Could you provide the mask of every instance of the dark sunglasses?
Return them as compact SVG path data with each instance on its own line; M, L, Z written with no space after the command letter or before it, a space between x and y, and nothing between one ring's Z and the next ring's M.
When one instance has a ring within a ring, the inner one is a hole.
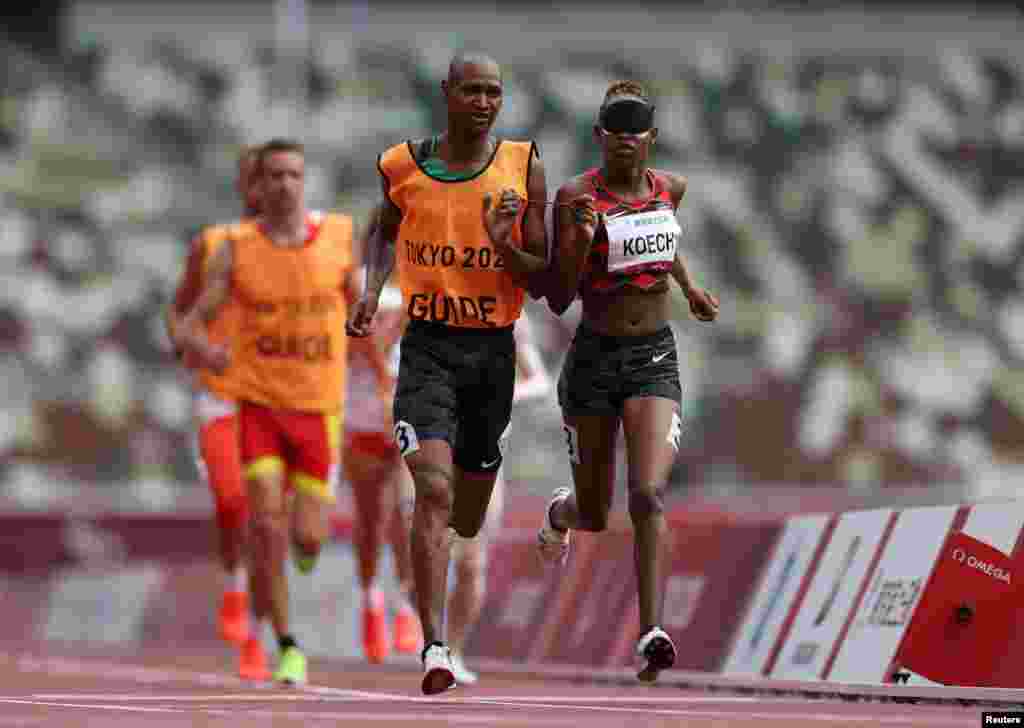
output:
M642 135L650 131L653 127L655 107L641 99L627 97L615 99L601 109L599 117L599 125L603 132L616 135L621 134Z

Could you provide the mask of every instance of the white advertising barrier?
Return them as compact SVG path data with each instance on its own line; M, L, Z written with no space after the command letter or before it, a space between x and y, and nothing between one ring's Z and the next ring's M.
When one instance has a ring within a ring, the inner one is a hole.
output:
M813 561L831 517L828 513L788 518L774 549L771 560L765 569L754 597L736 634L729 654L722 669L724 674L755 676L762 675L781 635L781 631L799 593L801 584L815 565Z
M860 602L846 635L842 638L834 665L826 667L825 679L837 682L882 683L948 534L958 509L957 505L908 509L902 511L886 544L877 567L870 576L869 586Z
M990 545L1008 555L1012 555L1016 544L1024 524L1024 511L1021 500L978 504L971 507L962 530L965 534Z
M783 644L779 658L769 674L772 678L798 680L821 680L826 664L842 632L869 570L894 515L893 509L848 512L841 515L791 629Z

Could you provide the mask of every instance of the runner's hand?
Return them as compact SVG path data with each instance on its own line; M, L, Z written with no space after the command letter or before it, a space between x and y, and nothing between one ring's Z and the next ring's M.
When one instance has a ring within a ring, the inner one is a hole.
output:
M691 289L687 294L691 312L697 320L708 322L713 321L717 316L719 312L719 300L715 296L705 289Z
M520 211L521 197L513 189L505 189L496 205L492 205L492 196L489 194L484 197L482 213L484 226L493 244L497 246L506 246L511 245L510 235Z
M378 305L378 297L363 295L355 305L349 318L346 322L346 331L347 335L360 338L368 337L373 331L373 321Z
M226 346L213 344L205 340L196 340L187 347L198 359L199 366L209 369L218 374L223 373L231 363L231 356L230 351Z
M574 220L577 226L582 232L586 239L592 241L598 225L600 221L600 216L595 208L596 200L589 194L584 194L574 199L571 204L574 216Z

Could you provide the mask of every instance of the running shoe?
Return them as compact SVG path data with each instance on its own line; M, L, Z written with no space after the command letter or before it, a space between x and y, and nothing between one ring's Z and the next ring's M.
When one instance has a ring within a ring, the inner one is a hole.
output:
M288 685L304 685L307 680L307 663L305 655L296 647L287 647L280 655L278 667L272 678L277 682Z
M363 606L362 615L363 637L363 645L364 653L368 661L372 663L381 663L388 657L390 649L387 631L387 622L385 610L383 604L371 602Z
M546 562L564 564L568 556L570 544L570 529L561 530L554 527L551 522L551 511L555 505L567 499L573 492L567 487L561 487L555 489L545 511L543 522L538 534L538 549L542 560Z
M293 544L293 561L297 570L302 574L307 575L313 571L317 563L319 553L310 555L305 553L297 545Z
M421 649L422 635L419 619L411 609L403 608L396 613L393 624L394 636L394 647L397 652L407 654L414 654Z
M648 630L638 641L636 647L636 655L647 664L638 672L638 679L644 682L654 682L657 678L660 671L671 668L674 664L676 656L676 647L667 633L659 627L655 626Z
M239 675L244 680L266 681L270 680L271 676L264 650L261 641L253 637L249 637L243 645L240 652Z
M244 645L249 633L248 610L248 600L245 591L224 591L220 608L219 617L220 633L223 639L230 643L240 646Z
M434 641L423 650L422 655L424 674L422 682L422 693L429 695L440 694L455 686L456 682L452 667L450 652L447 646Z
M456 653L452 653L450 659L452 670L456 684L465 685L472 685L478 682L479 677L478 674L468 669L460 655Z

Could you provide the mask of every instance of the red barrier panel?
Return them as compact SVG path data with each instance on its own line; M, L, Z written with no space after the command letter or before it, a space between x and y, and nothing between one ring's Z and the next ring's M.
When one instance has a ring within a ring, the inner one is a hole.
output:
M959 686L1016 687L1024 685L1024 681L1018 674L1012 683L996 680L994 674L1001 657L1006 651L1016 615L1024 605L1020 588L1011 582L1015 575L1011 558L997 549L958 531L948 539L910 624L896 659L897 663L932 681Z

